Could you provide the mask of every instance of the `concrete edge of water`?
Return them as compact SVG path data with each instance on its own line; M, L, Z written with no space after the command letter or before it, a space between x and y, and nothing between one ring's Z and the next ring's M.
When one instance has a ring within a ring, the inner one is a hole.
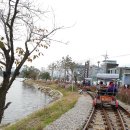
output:
M60 91L53 89L49 87L40 85L36 83L30 82L32 83L28 82L30 80L24 80L23 82L27 85L34 87L38 89L52 97L52 99L58 99L62 97L63 95Z

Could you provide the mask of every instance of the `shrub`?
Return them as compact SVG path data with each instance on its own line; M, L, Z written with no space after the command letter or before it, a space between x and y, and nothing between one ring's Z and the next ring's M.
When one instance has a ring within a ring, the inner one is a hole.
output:
M123 87L119 88L119 90L117 96L118 99L125 103L130 104L130 97L129 99L130 95L130 88L126 88Z

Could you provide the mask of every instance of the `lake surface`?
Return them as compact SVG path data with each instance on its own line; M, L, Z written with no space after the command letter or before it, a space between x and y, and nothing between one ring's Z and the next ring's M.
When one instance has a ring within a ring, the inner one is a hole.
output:
M24 86L23 82L21 81L24 79L20 78L17 78L12 85L8 92L6 102L12 102L9 106L5 111L4 117L2 121L2 124L15 122L16 121L20 119L37 110L44 107L46 105L51 101L51 97L50 97L42 92L36 88L27 86Z

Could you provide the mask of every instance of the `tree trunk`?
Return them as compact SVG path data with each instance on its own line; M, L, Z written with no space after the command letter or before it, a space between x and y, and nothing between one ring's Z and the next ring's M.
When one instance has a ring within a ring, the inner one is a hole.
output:
M52 75L51 73L52 79L53 82L53 69L52 71Z
M8 75L4 73L2 74L4 74L2 84L1 82L0 91L0 123L1 123L4 113L5 109L7 109L11 102L10 102L6 104L6 95L8 91L9 87L10 89L9 81L10 77L10 73L8 73Z
M3 117L4 111L7 107L5 106L6 98L6 93L7 93L4 89L0 89L0 124L1 122Z

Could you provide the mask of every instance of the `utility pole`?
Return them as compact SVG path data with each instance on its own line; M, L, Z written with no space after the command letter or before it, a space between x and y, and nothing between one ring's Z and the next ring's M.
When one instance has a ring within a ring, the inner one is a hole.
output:
M96 62L98 63L98 74L99 72L99 67L100 61Z
M89 76L89 63L90 61L88 59L87 64L87 79Z
M106 61L108 58L107 51L105 55L101 55L106 59L104 60L105 66L105 74L107 71L107 66Z
M89 61L85 62L84 74L84 78L88 78L89 76L89 65L90 61L88 60Z
M87 63L85 61L84 73L84 80L86 76L86 73Z

